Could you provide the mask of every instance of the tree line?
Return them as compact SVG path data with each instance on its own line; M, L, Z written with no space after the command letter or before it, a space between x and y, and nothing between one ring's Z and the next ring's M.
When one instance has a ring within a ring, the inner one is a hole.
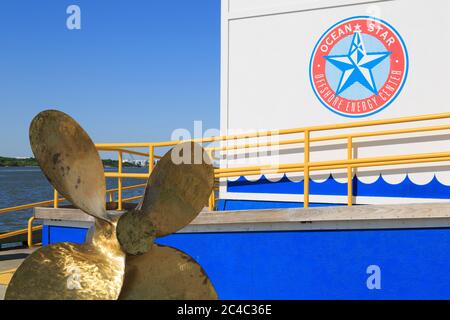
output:
M38 166L36 159L32 157L28 158L18 158L0 157L0 167L25 167ZM118 167L118 160L107 159L103 159L105 160L102 160L104 167ZM138 167L140 166L132 163L126 162L122 164L125 167Z

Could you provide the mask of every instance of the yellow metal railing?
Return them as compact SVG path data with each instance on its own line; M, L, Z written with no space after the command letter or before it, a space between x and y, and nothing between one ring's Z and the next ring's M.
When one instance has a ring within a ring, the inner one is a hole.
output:
M54 199L45 201L39 202L23 205L2 209L0 209L0 214L4 214L28 209L32 209L38 207L45 207L53 205L54 208L58 208L60 202L63 202L67 199L63 198L60 198L56 190L54 192ZM27 239L28 247L33 247L33 232L35 231L42 230L42 226L34 226L33 228L34 217L30 217L28 221L28 226L27 228L5 233L0 235L0 240L7 239L18 235L22 235L27 234ZM139 184L130 186L122 187L121 191L131 190L135 189L144 188L147 184ZM114 189L106 190L109 197L110 202L113 202L114 199L113 194L119 192L119 187ZM138 196L127 198L122 200L123 203L130 202L140 199L143 196Z
M10 270L6 270L0 271L0 285L8 285L12 278L14 273L15 273L16 269L8 269Z
M242 167L218 168L214 170L216 179L273 173L302 173L304 181L304 207L309 207L309 184L311 172L317 171L343 169L347 171L347 203L350 207L353 203L353 173L356 168L441 162L450 161L450 152L406 154L402 155L359 158L355 156L354 145L362 139L367 138L380 138L385 136L406 134L425 133L450 130L450 123L444 124L422 125L425 121L450 120L450 113L443 113L429 115L370 121L364 121L348 123L266 131L186 140L203 144L207 152L215 159L222 159L227 157L229 151L235 152L241 150L248 152L252 149L265 148L276 148L282 146L303 146L303 162L285 163L276 166L270 165L261 165ZM128 187L123 187L123 179L147 179L154 167L155 162L162 157L156 153L161 148L168 148L186 141L176 141L129 143L112 143L96 144L98 151L117 152L118 156L118 172L105 172L105 177L118 179L118 188L106 191L110 202L114 201L114 196L117 192L118 209L122 211L124 202L139 200L142 196L123 199L123 191L135 188L144 188L145 184ZM317 142L336 142L343 141L346 146L346 155L344 159L336 159L325 161L311 161L311 147ZM123 172L123 154L130 154L147 158L149 162L148 173L133 173ZM0 209L0 214L20 210L42 206L52 205L58 208L59 202L63 201L56 192L53 200L5 209ZM361 130L357 132L335 133L340 130L362 128L366 129L380 126L384 127L376 131ZM259 138L272 138L277 137L277 141L252 142L244 142L240 140ZM216 186L207 204L210 210L214 210L216 199ZM387 129L383 126L404 124L413 123L414 127ZM284 137L290 135L301 135L290 139ZM206 143L219 143L219 145L205 146ZM145 149L139 151L135 149Z
M311 135L321 132L334 131L347 129L364 128L412 123L441 120L450 120L450 113L427 115L397 118L384 120L364 121L349 123L267 131L194 139L190 140L201 144L219 142L236 142L245 139L279 137L288 135L301 134L303 138L288 139L276 141L234 144L230 145L223 143L219 146L206 147L207 152L212 155L219 153L222 157L228 151L246 150L264 147L270 148L284 146L303 145L303 162L277 165L274 169L273 165L265 165L215 169L215 178L237 177L245 175L254 175L274 173L283 173L302 172L304 177L304 207L309 207L309 182L311 172L324 170L347 169L347 203L350 207L353 203L352 177L354 169L358 168L367 167L440 162L450 161L450 152L429 153L363 158L354 158L354 144L356 139L380 137L391 135L422 133L450 130L450 124L425 126L364 132L355 132L316 136ZM340 159L327 161L311 162L311 144L330 141L345 141L347 146L346 159ZM174 146L185 141L180 140L152 143L123 143L97 144L98 150L116 150L120 152L127 152L132 148L145 148L149 151L148 158L151 165L149 169L150 174L154 160L160 158L155 155L155 149ZM149 174L119 172L108 172L104 175L109 178L116 178L147 179ZM213 192L208 204L211 211L214 207L215 195Z

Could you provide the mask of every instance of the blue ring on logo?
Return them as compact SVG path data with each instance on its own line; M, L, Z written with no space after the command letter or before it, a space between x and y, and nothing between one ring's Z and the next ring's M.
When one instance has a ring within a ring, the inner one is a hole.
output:
M397 97L401 92L407 80L409 69L409 57L407 48L405 43L403 39L396 29L392 25L385 21L381 19L371 16L355 16L340 21L335 24L326 30L317 42L315 46L310 59L309 70L310 83L315 94L319 101L329 110L338 115L350 118L358 118L367 117L375 114L383 110L396 100ZM380 108L370 113L362 115L350 115L341 113L330 107L326 104L324 102L318 94L314 86L312 71L312 63L319 44L327 33L335 27L340 24L344 22L360 18L371 19L375 21L378 21L386 25L394 32L400 40L405 52L405 75L402 83L398 91L387 104Z

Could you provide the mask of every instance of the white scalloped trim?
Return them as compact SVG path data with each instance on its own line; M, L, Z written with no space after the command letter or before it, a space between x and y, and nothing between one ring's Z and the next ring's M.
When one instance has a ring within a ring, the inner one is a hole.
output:
M328 180L330 176L330 173L322 173L320 174L313 174L310 176L313 181L317 183L322 183Z
M379 173L376 174L364 175L364 173L358 173L357 176L358 180L363 183L366 184L372 184L376 182L379 178Z
M382 174L382 176L381 176L384 181L392 185L396 185L401 183L406 179L407 175L406 173L400 173L398 174Z
M300 182L304 180L304 177L302 173L286 173L287 178L291 181L294 182Z
M421 172L419 173L410 173L408 174L409 178L414 184L419 185L426 185L430 183L433 179L435 175L433 172Z
M266 174L263 176L267 177L265 178L271 182L277 182L281 180L284 176L284 174L283 173L279 173L277 174Z
M450 186L450 172L448 171L443 171L441 172L437 172L435 175L437 180L442 184L446 186Z
M264 175L252 175L248 176L244 176L247 181L251 182L255 182L259 181L262 177Z
M237 177L235 176L231 177L228 177L227 180L231 182L233 182L239 180L240 177L238 175Z
M347 174L343 172L333 172L335 173L331 173L333 179L339 183L347 183L348 177L347 179Z
M402 183L406 179L407 175L413 183L417 185L427 185L433 180L434 176L442 184L446 186L450 186L450 171L435 172L437 173L429 172L399 173L381 174L381 178L387 183L394 185ZM264 176L269 181L275 183L281 180L285 175L291 182L299 182L303 181L303 173L289 173L283 174L271 174L244 176L247 181L253 182L257 182ZM371 172L370 175L364 175L364 173L358 173L357 177L360 182L367 184L374 184L379 178L379 173ZM330 173L314 174L310 175L312 180L317 183L323 183L329 178ZM340 173L331 173L333 179L339 183L347 183L347 178L346 173L342 172ZM236 181L240 178L238 177L228 177L227 180L231 182Z

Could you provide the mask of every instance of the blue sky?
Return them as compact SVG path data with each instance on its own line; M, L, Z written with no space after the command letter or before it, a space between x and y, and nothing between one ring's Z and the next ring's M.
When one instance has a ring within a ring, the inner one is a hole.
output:
M220 70L220 0L72 0L2 0L0 15L0 156L31 156L28 138L28 126L34 115L47 108L55 108L68 113L78 120L89 133L95 142L132 142L169 140L173 130L177 128L193 129L193 120L202 120L204 128L219 128ZM81 7L82 30L67 30L66 25L66 8L73 3Z

